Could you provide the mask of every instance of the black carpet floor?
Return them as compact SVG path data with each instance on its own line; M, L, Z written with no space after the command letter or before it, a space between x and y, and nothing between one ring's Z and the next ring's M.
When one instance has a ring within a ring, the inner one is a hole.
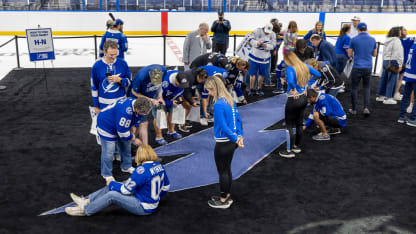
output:
M0 233L313 233L416 233L416 129L396 122L398 117L398 105L384 105L374 101L378 78L374 78L372 83L371 116L366 118L360 113L355 117L348 116L348 126L343 133L326 142L315 142L310 137L318 131L311 129L305 133L303 152L292 159L280 158L277 150L232 184L234 202L229 210L217 210L208 207L207 200L218 191L218 184L169 194L161 201L159 211L150 216L136 217L117 207L111 207L91 217L72 217L62 214L38 217L40 213L70 202L69 192L86 195L103 186L104 182L100 175L100 148L96 143L95 137L89 134L90 120L88 107L91 103L90 88L90 69L47 69L45 75L42 70L25 69L20 71L12 71L0 84L9 86L7 90L0 92L0 203ZM338 95L346 110L350 107L350 92ZM127 174L119 172L117 162L113 171L118 180L129 178ZM150 137L152 146L155 132L151 129ZM192 132L202 130L198 123ZM266 97L271 96L271 89L266 89ZM255 97L248 100L252 102L260 98ZM164 163L175 158L164 159ZM277 123L274 128L282 127Z

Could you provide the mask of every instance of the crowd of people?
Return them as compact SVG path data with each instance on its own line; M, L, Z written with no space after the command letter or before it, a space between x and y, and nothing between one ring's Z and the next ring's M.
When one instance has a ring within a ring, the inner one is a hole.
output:
M170 188L168 177L156 154L148 144L148 116L151 112L156 135L155 142L160 145L167 144L162 131L162 122L166 121L167 137L175 139L183 138L180 132L187 134L195 123L187 119L193 107L200 110L200 125L206 126L213 121L216 145L213 153L219 176L220 196L212 196L207 203L214 208L229 208L233 202L231 195L231 162L236 148L244 148L243 125L236 103L247 104L244 87L247 86L247 96L264 95L263 86L277 86L273 93L288 95L285 107L285 123L290 135L290 147L278 153L283 157L292 158L302 151L303 131L312 126L319 126L320 132L313 136L313 140L330 140L332 134L340 134L347 123L347 117L342 104L335 97L344 90L346 82L351 82L351 100L349 113L356 116L358 108L358 90L362 79L364 96L363 115L370 115L370 84L373 59L377 52L376 40L368 34L367 25L357 17L352 18L352 25L346 24L342 26L335 46L327 41L323 23L319 21L303 38L299 38L297 22L290 21L285 31L277 19L272 19L262 27L257 28L245 38L239 47L239 57L226 57L231 22L224 18L224 12L218 12L218 19L213 22L211 29L214 35L212 42L208 35L209 27L207 23L201 23L198 29L187 34L183 47L184 71L170 70L158 63L141 68L133 79L124 55L128 48L127 40L122 31L124 22L119 19L107 23L108 28L100 45L101 57L91 68L91 91L94 109L97 115L97 133L101 147L101 175L106 181L106 187L90 195L88 199L70 194L77 206L65 209L69 215L90 216L113 203L136 215L152 214L157 208L160 199ZM405 27L392 27L384 44L383 71L376 99L386 104L396 104L402 98L398 122L416 126L416 105L412 105L416 88L416 45L414 38L408 38ZM131 177L125 183L116 182L112 174L114 159L119 159L122 172L130 173ZM135 159L137 167L132 167L131 144L138 147ZM406 83L403 97L398 93L402 78ZM283 42L283 58L278 66L278 50ZM311 107L311 114L304 119L308 103ZM406 113L411 108L411 115L407 118ZM276 79L273 85L272 74Z

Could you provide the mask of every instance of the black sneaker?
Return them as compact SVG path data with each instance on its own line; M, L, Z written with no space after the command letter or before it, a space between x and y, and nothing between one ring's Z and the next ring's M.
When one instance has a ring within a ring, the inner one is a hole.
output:
M297 153L301 153L301 148L297 146L295 146L292 148L292 152Z
M220 199L216 200L217 199L213 200L211 197L211 200L208 201L208 205L213 208L215 208L226 209L230 207L233 202L234 201L230 198L229 197L226 201L222 202ZM216 199L216 196L212 196L215 197Z
M333 135L340 134L341 133L341 129L339 128L336 128L332 129L328 129L328 131L327 131L329 135Z
M279 155L286 158L291 158L295 157L295 153L291 151L283 150L285 151L281 151L280 150Z
M184 132L187 133L191 131L187 128L186 129L186 125L179 125L178 128L181 132Z
M192 124L191 121L187 120L185 123L185 126L184 127L188 129L192 128Z

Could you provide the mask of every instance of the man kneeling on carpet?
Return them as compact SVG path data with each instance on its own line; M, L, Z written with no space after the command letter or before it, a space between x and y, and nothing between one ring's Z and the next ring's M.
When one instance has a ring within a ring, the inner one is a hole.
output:
M64 210L68 215L77 216L90 216L96 213L112 204L114 204L136 215L148 215L154 213L158 206L161 197L167 194L170 187L169 180L164 167L159 163L159 159L153 149L148 145L141 145L136 153L135 160L138 166L134 171L130 178L126 182L122 183L112 180L107 182L107 186L91 194L87 200L72 193L69 195L78 206L72 207L68 207Z
M336 98L323 92L318 92L313 89L307 89L307 98L308 102L314 105L312 112L309 116L305 123L303 130L313 125L314 121L320 128L321 132L318 134L312 137L315 140L330 140L330 135L335 134L341 134L341 127L346 127L346 115L342 107L342 106ZM328 131L326 126L329 127Z

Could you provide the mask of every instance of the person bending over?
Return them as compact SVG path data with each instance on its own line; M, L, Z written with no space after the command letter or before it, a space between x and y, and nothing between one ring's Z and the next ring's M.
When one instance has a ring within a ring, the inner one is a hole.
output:
M159 163L159 159L153 149L148 145L143 145L138 148L135 158L137 166L129 179L125 183L117 182L113 180L107 181L107 186L91 194L87 200L72 193L69 195L78 206L72 207L68 207L64 210L68 215L75 216L90 216L113 204L122 208L135 215L148 215L153 213L157 210L160 199L168 193L170 187L170 183L164 167Z
M286 74L288 86L287 91L288 99L285 108L285 118L287 130L289 131L290 137L290 150L286 150L279 152L279 155L283 157L291 158L295 157L295 153L301 153L301 142L303 134L303 118L305 109L307 105L306 90L310 76L320 77L321 75L318 71L305 64L291 51L288 51L284 56L284 61L287 66L286 70ZM296 134L292 133L294 128L296 128Z
M321 132L318 134L312 137L312 139L317 140L330 140L330 135L335 134L341 134L341 128L346 126L346 114L338 100L334 97L330 95L320 92L319 93L313 89L307 89L307 101L314 105L312 112L309 116L305 123L303 130L311 126L315 123L319 126ZM326 126L330 127L328 130Z
M316 79L311 79L309 83L313 89L314 88L315 88L319 90L325 90L325 93L329 94L335 97L338 93L339 90L344 86L344 82L341 77L337 72L335 68L330 65L326 62L317 61L317 60L313 58L307 60L306 63L321 73L321 77L320 77Z
M214 157L219 176L221 196L213 196L208 202L209 206L216 208L229 208L233 202L230 193L232 180L231 165L234 152L237 147L244 148L243 139L242 121L238 112L237 107L228 91L227 90L222 79L217 75L208 78L205 84L205 87L208 91L209 95L213 97L214 103L214 132L216 143L214 151Z
M219 53L213 52L214 53L209 53L201 55L195 58L190 65L190 69L197 68L202 66L211 65L222 68L228 70L230 69L230 67L228 59L223 55Z

